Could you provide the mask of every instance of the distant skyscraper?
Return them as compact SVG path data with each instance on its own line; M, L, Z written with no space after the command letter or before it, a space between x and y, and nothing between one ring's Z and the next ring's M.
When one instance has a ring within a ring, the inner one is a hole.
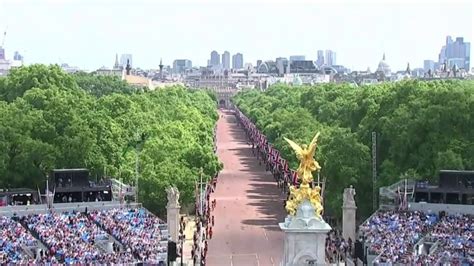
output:
M216 51L212 51L211 54L210 62L210 66L219 66L220 64L220 56L218 52Z
M129 62L130 66L131 67L133 68L132 54L122 54L121 56L120 63L120 64L124 69L127 65L127 61Z
M229 70L230 68L230 53L227 51L225 51L222 55L222 65L224 70Z
M424 60L424 66L423 68L425 73L427 73L429 70L434 71L435 69L435 62L432 60Z
M173 61L173 72L176 73L183 73L187 71L188 70L192 69L192 64L191 60L185 59L178 59Z
M330 50L326 50L325 53L325 64L329 66L336 65L336 54L335 52Z
M238 53L232 56L232 68L235 69L242 69L244 65L243 62L243 55L240 53Z
M458 36L454 42L451 36L446 36L446 43L441 49L439 56L439 64L443 64L446 61L449 68L455 65L459 68L470 70L470 42L464 42L464 38Z
M4 48L0 46L0 60L5 60L5 52Z
M318 50L317 53L317 58L316 63L318 67L322 67L320 66L324 65L324 51L322 50Z
M289 60L292 61L303 61L305 60L305 56L303 55L292 55L294 56L290 56Z

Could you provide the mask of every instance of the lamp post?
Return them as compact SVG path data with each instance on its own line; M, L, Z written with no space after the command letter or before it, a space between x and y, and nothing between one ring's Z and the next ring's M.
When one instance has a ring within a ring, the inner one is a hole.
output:
M180 233L179 237L181 248L180 256L181 258L181 266L183 266L184 249L185 233L184 235L185 227L185 223L183 217L181 218L180 227Z

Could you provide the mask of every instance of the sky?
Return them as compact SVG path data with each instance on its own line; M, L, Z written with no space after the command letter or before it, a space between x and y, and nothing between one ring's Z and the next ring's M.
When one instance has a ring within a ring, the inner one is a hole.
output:
M464 37L465 41L473 42L473 4L469 1L426 1L422 0L376 1L335 0L331 1L241 0L194 0L147 1L143 0L0 0L0 32L7 31L5 46L7 58L12 59L14 51L19 51L25 58L25 63L65 63L92 71L102 66L112 67L116 54L129 53L133 55L133 66L143 68L158 68L160 57L165 65L171 65L174 59L191 59L194 66L207 64L212 49L222 54L226 50L233 54L239 52L243 54L245 63L255 64L258 59L267 60L294 55L305 55L307 60L316 60L318 50L330 49L336 52L337 63L355 70L375 70L384 52L392 70L404 70L409 61L411 68L422 67L425 59L436 59L447 35Z

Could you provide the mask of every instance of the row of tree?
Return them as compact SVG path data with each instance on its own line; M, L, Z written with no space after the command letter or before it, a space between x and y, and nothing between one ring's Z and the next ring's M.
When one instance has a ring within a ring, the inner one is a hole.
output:
M436 181L438 170L443 169L474 169L474 83L470 81L451 80L427 82L413 80L365 87L354 87L347 85L328 84L309 87L276 85L264 92L253 90L241 92L234 99L235 104L257 125L291 163L292 168L297 168L297 161L289 146L284 142L283 137L287 137L301 143L308 143L317 131L322 131L316 157L322 166L321 175L327 178L325 197L326 211L340 218L343 188L353 184L356 189L359 212L363 219L372 213L372 131L377 133L377 187L394 183L404 176Z
M135 179L135 165L136 151L139 150L139 175L140 201L152 211L162 211L166 203L165 186L176 185L181 193L182 204L191 204L194 200L194 183L201 167L206 178L215 175L222 167L213 151L213 131L218 117L215 100L205 91L191 91L181 87L171 87L163 90L149 91L132 87L115 77L99 77L84 73L72 75L65 73L57 66L32 65L32 66L13 69L6 78L0 78L0 183L0 187L28 187L32 188L43 187L46 176L53 168L89 168L93 177L99 179L105 174L121 179L127 183L133 183Z

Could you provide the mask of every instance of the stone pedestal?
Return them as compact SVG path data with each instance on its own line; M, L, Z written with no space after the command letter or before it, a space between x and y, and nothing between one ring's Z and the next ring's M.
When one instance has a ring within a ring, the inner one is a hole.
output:
M342 215L343 219L342 230L342 234L343 238L347 241L349 240L349 237L352 241L352 243L355 243L356 237L356 211L357 207L355 205L353 206L343 206L342 209L343 210Z
M177 243L178 243L179 237L179 233L180 211L180 207L178 199L179 199L179 193L177 189L175 188L171 188L167 190L168 197L167 210L167 221L168 229L170 236L171 240L176 242Z
M294 217L290 216L286 218L284 223L279 224L281 230L285 233L284 252L283 260L281 264L283 266L321 265L326 265L325 256L325 240L331 228L323 219L317 218L313 207L309 201L305 200L300 204Z
M355 192L352 186L350 188L346 188L343 195L342 218L342 223L343 221L342 228L342 235L347 242L350 238L352 241L352 243L355 243L356 237L356 209L357 209L354 198Z

